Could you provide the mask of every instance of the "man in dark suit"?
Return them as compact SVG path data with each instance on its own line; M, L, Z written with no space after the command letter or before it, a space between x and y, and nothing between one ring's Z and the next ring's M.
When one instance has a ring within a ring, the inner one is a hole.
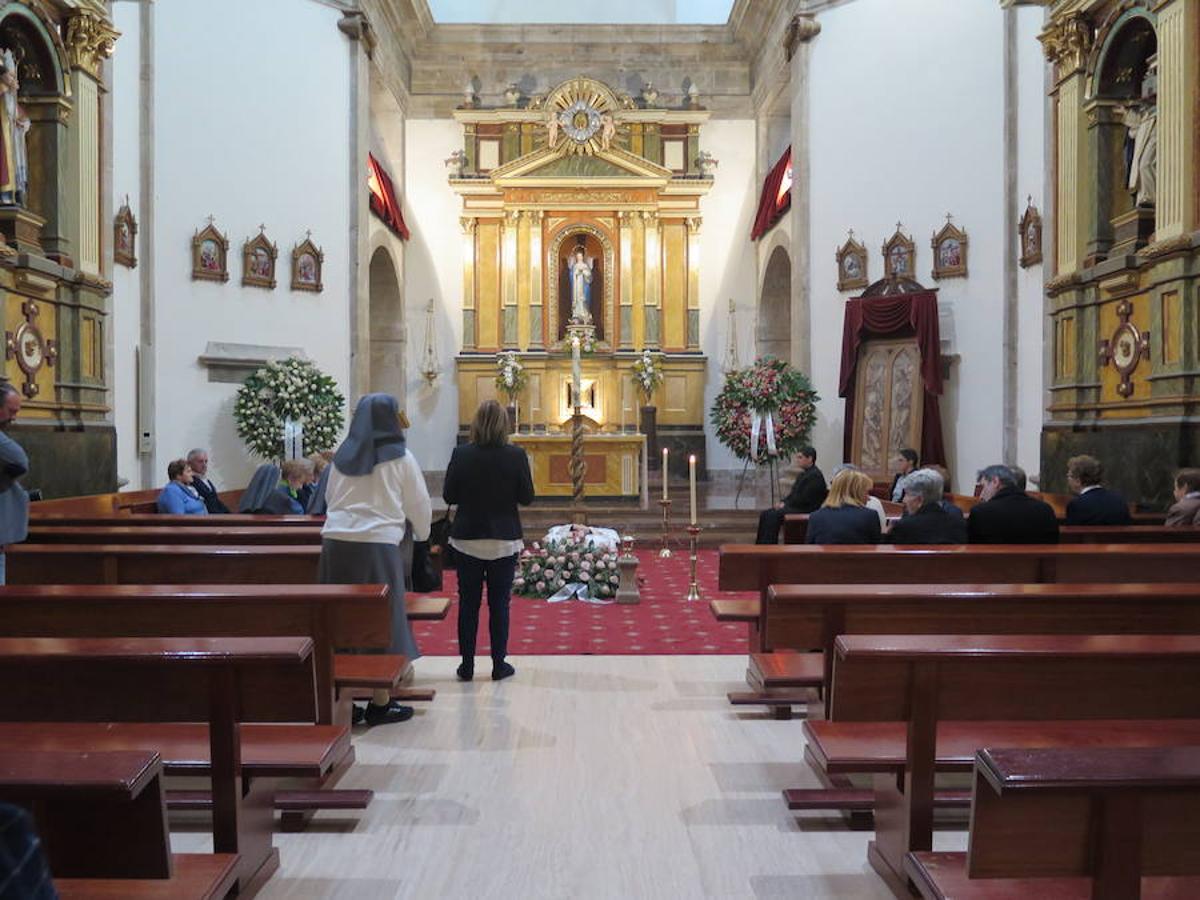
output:
M1012 544L1048 544L1060 541L1057 517L1049 505L1029 495L1018 486L1019 478L1009 466L993 465L982 470L977 477L980 487L980 502L971 509L967 524L968 540L972 543Z
M941 504L943 492L943 479L938 473L928 469L918 469L907 476L900 482L906 514L894 524L889 535L889 542L895 544L963 544L967 542L966 526L962 516L949 513Z
M1067 466L1067 483L1071 492L1080 495L1067 505L1066 525L1127 525L1133 523L1127 502L1121 495L1105 488L1101 485L1103 473L1100 461L1088 455L1082 455L1069 458Z
M812 446L800 448L797 461L801 470L797 477L789 494L773 508L762 511L759 519L756 544L777 544L785 515L792 513L810 513L820 508L828 493L824 476L816 465L817 452Z
M190 451L187 457L188 464L193 473L192 485L204 503L209 514L226 513L230 512L226 505L222 502L214 485L207 477L207 471L209 460L207 449L195 448Z
M911 448L902 448L898 452L895 462L897 470L890 488L889 498L894 502L902 502L903 492L900 484L903 479L918 468L919 458L917 451Z

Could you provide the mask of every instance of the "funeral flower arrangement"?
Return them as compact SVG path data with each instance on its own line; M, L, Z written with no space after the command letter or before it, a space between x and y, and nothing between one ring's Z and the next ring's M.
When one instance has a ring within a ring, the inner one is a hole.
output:
M527 384L528 376L523 366L514 352L503 352L497 355L497 372L495 382L498 389L505 394L511 404Z
M644 349L641 355L632 366L634 383L644 399L644 405L648 405L653 392L663 381L665 377L662 354L652 354L648 349Z
M304 454L332 448L343 428L345 400L333 378L324 374L310 361L294 358L269 362L246 379L235 400L234 416L237 432L254 455L270 460L282 459L284 450L283 425L288 421L299 422L303 428L303 450Z
M807 443L816 418L816 403L819 398L806 377L786 363L772 358L758 359L752 366L730 371L709 415L718 437L739 459L753 461L774 456L790 457Z
M563 541L535 542L521 553L512 592L525 596L539 598L549 597L571 583L586 585L588 595L595 600L615 597L619 583L616 552L598 548L589 538L569 538Z

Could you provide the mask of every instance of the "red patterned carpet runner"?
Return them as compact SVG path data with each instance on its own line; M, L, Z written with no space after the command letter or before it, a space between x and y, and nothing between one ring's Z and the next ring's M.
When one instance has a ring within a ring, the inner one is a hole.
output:
M512 598L509 650L510 656L570 654L747 654L747 626L742 623L717 623L708 608L709 599L753 599L754 594L717 592L718 551L701 549L696 567L702 598L701 602L686 603L689 564L686 552L677 551L671 559L660 560L654 550L636 551L640 562L638 572L643 578L640 605L596 605L575 600L550 605L546 600L516 596ZM412 626L422 654L457 656L457 587L454 572L446 571L442 592L454 601L446 621L416 623ZM478 637L477 655L484 658L490 653L485 596Z

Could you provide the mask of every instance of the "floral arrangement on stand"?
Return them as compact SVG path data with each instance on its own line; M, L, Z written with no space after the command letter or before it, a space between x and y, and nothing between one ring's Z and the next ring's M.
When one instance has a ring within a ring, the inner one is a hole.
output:
M786 363L772 358L758 360L750 366L729 372L710 412L710 418L719 439L739 459L757 462L775 457L790 457L809 442L811 430L816 420L816 403L819 399L806 376Z
M284 427L286 422L297 422L303 426L303 452L307 454L331 448L344 427L345 398L338 389L335 380L307 360L290 358L269 362L247 378L237 393L233 413L237 432L253 454L269 460L280 460L284 454Z
M500 352L497 357L497 371L495 382L497 389L505 395L511 406L528 383L528 375L515 352Z
M634 384L643 398L643 406L648 406L654 391L661 385L665 378L664 365L662 354L654 354L647 349L643 349L641 355L634 363L632 367Z
M518 570L513 583L513 592L526 597L541 598L549 597L571 584L583 584L586 589L587 599L608 599L614 597L619 585L619 578L616 552L599 548L589 539L570 538L563 541L535 542L521 553L518 562Z

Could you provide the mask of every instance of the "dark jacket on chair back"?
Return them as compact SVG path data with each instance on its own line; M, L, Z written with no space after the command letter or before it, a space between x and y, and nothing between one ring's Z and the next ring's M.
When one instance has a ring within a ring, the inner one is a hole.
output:
M1066 512L1066 525L1127 525L1133 523L1127 502L1121 495L1102 487L1097 487L1083 492L1068 504Z
M517 506L531 504L534 494L528 459L523 448L512 445L480 447L472 442L455 447L445 475L443 499L449 504L458 506L450 536L461 539L488 539L513 540L523 537Z
M1056 516L1052 507L1013 486L999 490L990 500L978 504L971 509L967 524L968 538L971 543L1014 544L1050 544L1059 542L1059 530Z

